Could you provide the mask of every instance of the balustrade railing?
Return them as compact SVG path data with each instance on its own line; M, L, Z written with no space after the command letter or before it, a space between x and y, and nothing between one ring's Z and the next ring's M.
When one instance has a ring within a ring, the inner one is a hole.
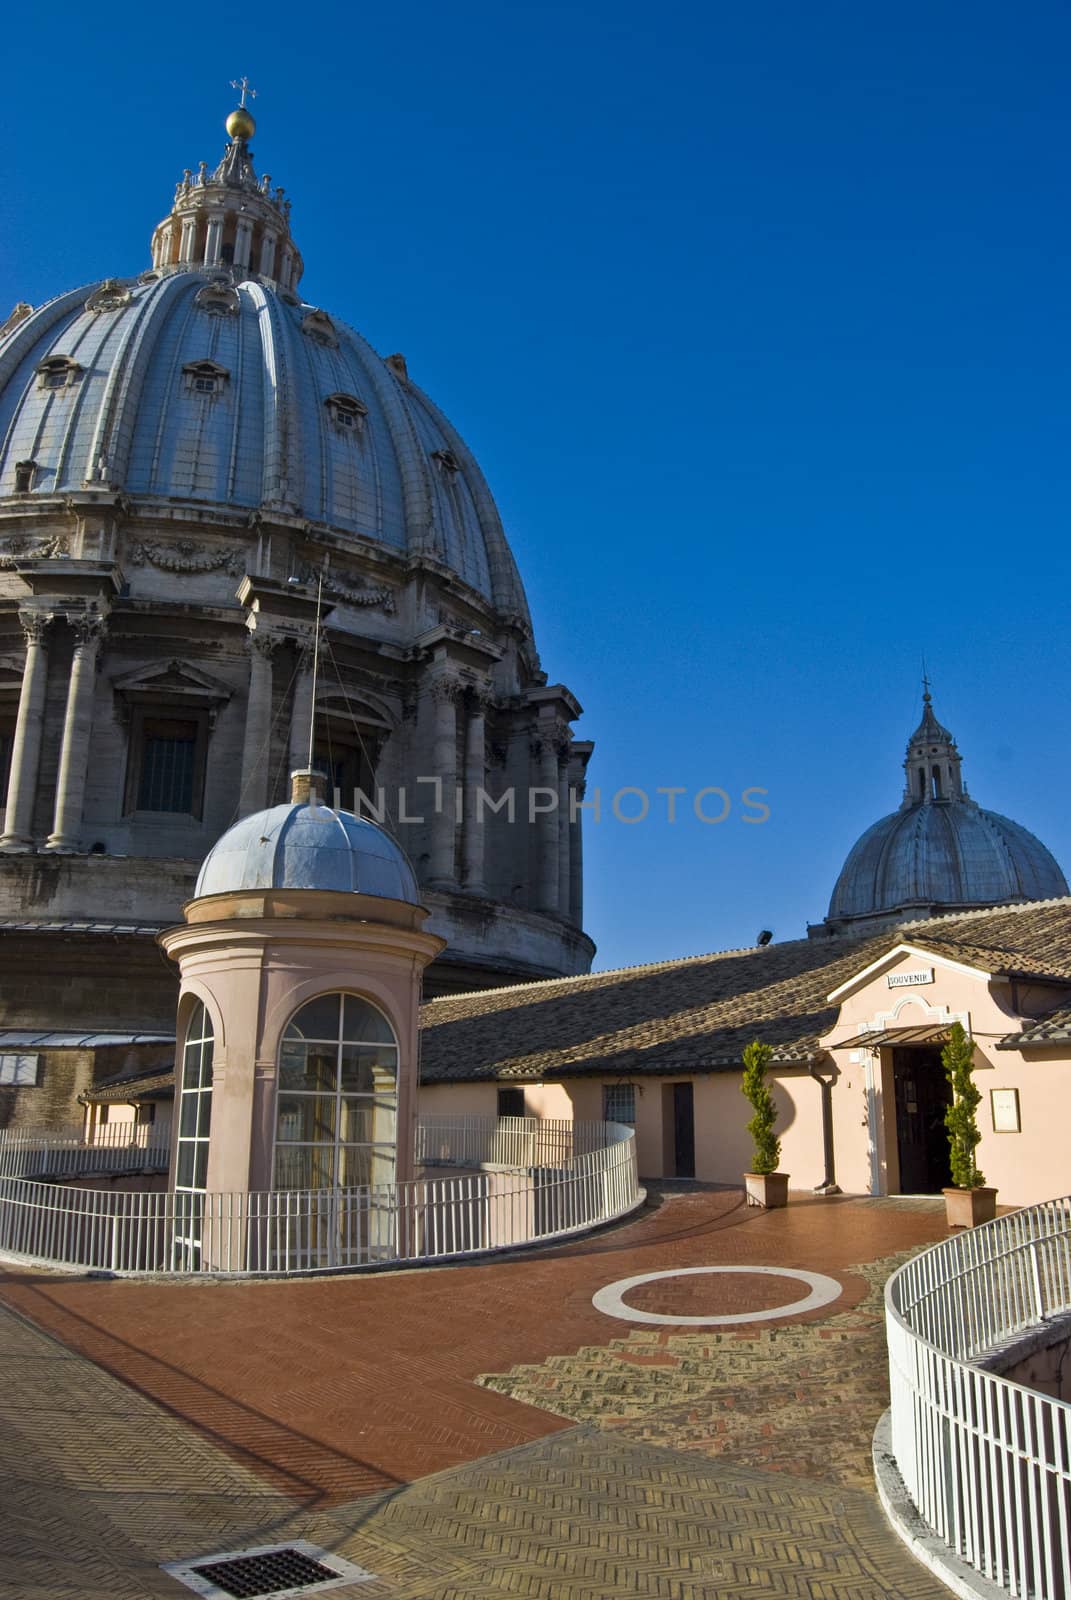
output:
M86 1270L119 1273L284 1273L353 1268L394 1261L422 1262L526 1244L579 1232L628 1213L639 1201L633 1130L617 1124L549 1124L543 1130L531 1119L434 1118L418 1124L418 1164L478 1169L410 1182L349 1188L222 1194L105 1191L41 1181L32 1165L42 1153L28 1136L0 1136L0 1253ZM21 1158L28 1163L21 1174L12 1170Z
M171 1134L169 1125L124 1123L98 1125L90 1132L80 1125L44 1130L0 1130L0 1176L25 1177L57 1177L108 1172L114 1173L139 1170L164 1171L169 1163Z
M890 1368L892 1453L911 1499L926 1525L958 1556L1011 1595L1036 1600L1071 1600L1071 1405L1026 1388L974 1363L1054 1316L1071 1311L1071 1197L1020 1210L927 1249L893 1274L886 1287L886 1321Z

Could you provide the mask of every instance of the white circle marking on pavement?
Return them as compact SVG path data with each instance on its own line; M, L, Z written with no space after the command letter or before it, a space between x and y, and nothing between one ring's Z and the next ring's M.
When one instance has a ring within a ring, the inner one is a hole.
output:
M830 1303L842 1294L842 1285L830 1276L800 1270L766 1266L702 1266L642 1274L617 1281L601 1289L593 1296L592 1303L597 1310L616 1319L640 1323L679 1326L714 1326L768 1320L813 1310ZM699 1274L727 1274L732 1273L783 1277L804 1282L810 1286L809 1294L785 1305L755 1311L713 1316L675 1316L637 1310L625 1304L624 1297L630 1290L647 1283Z

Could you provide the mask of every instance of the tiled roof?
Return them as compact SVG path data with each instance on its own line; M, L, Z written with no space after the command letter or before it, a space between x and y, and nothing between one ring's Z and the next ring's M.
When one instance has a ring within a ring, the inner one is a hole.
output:
M0 1034L0 1049L57 1049L64 1048L97 1049L125 1045L161 1044L174 1043L174 1033L143 1033L70 1030L64 1031L23 1030L1 1029Z
M442 998L422 1008L421 1076L424 1082L539 1079L595 1073L660 1074L703 1071L738 1066L744 1046L755 1037L773 1045L777 1061L805 1063L818 1055L818 1039L832 1027L839 1010L825 996L899 943L909 942L986 971L1071 979L1071 898L911 923L865 940L799 940L614 971Z
M153 1068L100 1080L78 1096L80 1103L127 1103L146 1098L156 1099L174 1093L174 1068L157 1066Z
M1071 983L1071 899L1067 897L914 922L901 926L900 937L906 942L919 944L932 951L1003 976L1030 976Z
M1071 1040L1071 1007L1060 1007L1050 1012L1042 1018L1025 1026L1021 1032L1008 1035L998 1041L998 1048L1017 1049L1023 1046L1062 1043Z
M676 961L439 999L426 1004L422 1013L422 1080L427 1082L489 1078L530 1079L587 1073L626 1072L674 1073L737 1065L746 1044L757 1036L772 1044L779 1060L805 1062L817 1054L819 1037L834 1023L838 1009L825 1001L829 992L889 947L887 936L866 941L797 941L700 956Z

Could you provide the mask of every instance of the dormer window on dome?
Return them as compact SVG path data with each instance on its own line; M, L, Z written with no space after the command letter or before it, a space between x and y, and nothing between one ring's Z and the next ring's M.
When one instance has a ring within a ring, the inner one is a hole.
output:
M208 359L184 365L182 370L185 386L189 392L206 397L218 395L229 381L230 375L228 369Z
M335 393L326 398L324 404L336 427L349 433L358 434L362 431L364 420L368 413L368 408L358 397L344 393Z
M43 360L35 369L38 377L38 387L43 390L58 391L69 387L76 383L82 374L83 368L67 356L57 355Z
M432 459L436 461L437 465L444 474L452 478L460 471L460 464L454 454L449 449L441 449L431 452Z
M32 491L36 474L36 462L31 460L17 462L15 468L15 494L27 494Z
M338 337L332 320L324 311L312 310L304 318L301 325L304 334L318 344L331 348L338 348Z

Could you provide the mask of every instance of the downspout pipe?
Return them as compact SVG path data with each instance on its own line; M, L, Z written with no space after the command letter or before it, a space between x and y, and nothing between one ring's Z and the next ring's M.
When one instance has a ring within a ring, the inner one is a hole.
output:
M820 1087L824 1168L824 1179L813 1192L825 1195L841 1194L841 1190L835 1179L835 1157L833 1131L832 1089L837 1077L835 1068L830 1077L823 1077L814 1062L809 1062L807 1070L809 1074Z

